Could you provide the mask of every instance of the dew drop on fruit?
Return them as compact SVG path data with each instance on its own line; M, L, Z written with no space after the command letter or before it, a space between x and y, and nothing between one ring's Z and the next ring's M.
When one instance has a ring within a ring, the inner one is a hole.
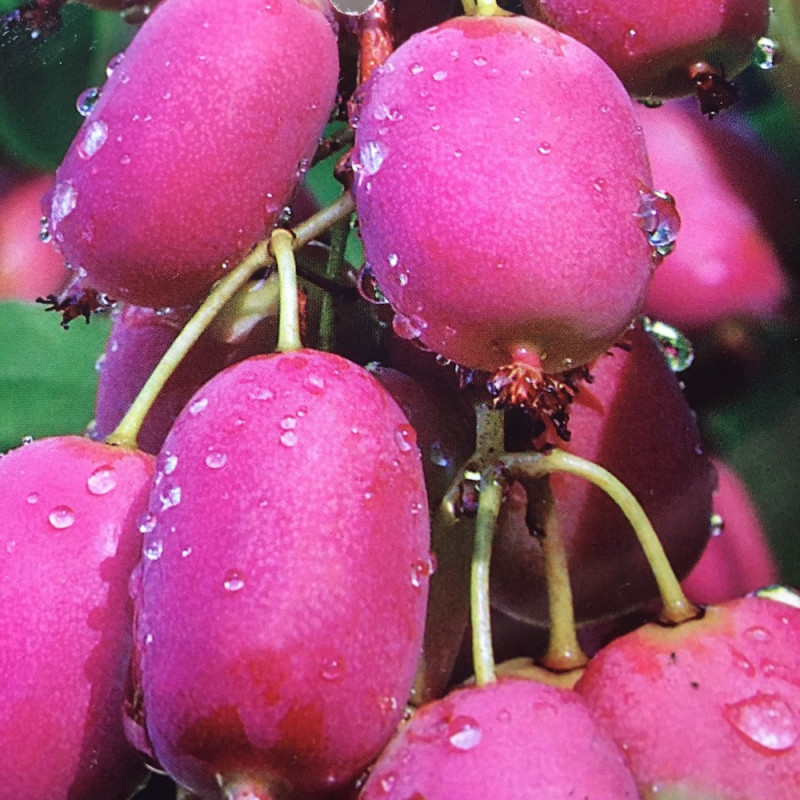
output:
M754 677L756 673L755 667L749 659L745 655L735 648L729 647L732 659L733 666L737 669L743 672L750 677Z
M489 60L482 56L478 56L473 59L473 63L475 66L482 67L486 66Z
M725 524L722 516L714 512L710 517L710 535L713 537L717 537L721 535L724 529Z
M411 583L416 588L422 587L427 579L435 572L435 562L432 555L427 558L422 558L418 559L412 564L411 575Z
M354 171L367 176L373 176L378 172L388 154L388 147L383 143L379 141L369 141L360 146L358 157L358 162L353 165Z
M208 403L208 398L200 398L192 403L189 407L189 413L194 416L202 412L207 407Z
M121 52L111 57L107 64L106 69L106 73L107 77L110 77L118 66L119 66L124 59L124 52Z
M69 506L61 505L54 508L49 514L48 519L51 525L57 529L66 529L73 525L75 518L73 510Z
M766 629L759 626L754 626L745 630L743 636L753 642L765 643L771 641L773 635Z
M181 501L181 490L179 486L174 486L161 493L159 498L161 503L161 511L164 511L178 505Z
M427 322L416 316L408 317L399 313L395 313L392 323L394 333L401 338L409 340L416 339L424 332L427 327Z
M28 504L35 504L38 502L39 498L39 494L34 492L29 494L26 499Z
M114 468L109 465L103 465L94 470L87 479L87 487L90 493L98 496L107 494L113 490L116 486L116 476Z
M393 772L388 772L379 779L377 786L379 793L383 795L389 795L396 783L397 779L397 774Z
M234 593L240 591L245 585L242 573L238 570L232 569L225 573L223 583L223 587L226 591Z
M668 365L673 372L680 372L686 369L693 363L694 357L693 347L690 341L675 328L660 321L643 316L641 320L643 328L654 338Z
M325 381L323 377L312 373L305 378L303 384L306 390L315 395L320 395L324 393L325 389ZM300 411L298 411L298 415L301 416Z
M763 753L776 754L792 749L800 736L800 731L795 713L789 705L778 695L759 692L754 696L735 703L725 705L722 712L725 719L745 740L748 744Z
M324 679L330 681L338 680L342 674L342 667L340 662L336 659L330 659L325 663L321 674Z
M461 751L467 751L472 749L478 745L482 737L482 732L479 723L474 718L464 715L459 715L450 721L447 731L447 739L450 745L454 748Z
M660 190L648 191L640 191L639 207L635 215L641 228L646 235L649 242L659 255L666 255L672 250L680 228L681 222L673 197L669 194Z
M357 289L361 297L367 302L374 305L384 305L388 303L387 299L381 291L379 287L371 266L367 261L358 271L355 276Z
M58 183L53 192L51 200L50 217L51 229L55 228L58 224L74 210L77 200L77 191L69 181Z
M754 63L763 70L770 70L779 64L782 59L782 54L778 42L768 37L762 37L757 41L753 59Z
M83 137L77 147L79 156L84 159L88 159L95 155L106 142L108 134L108 124L101 120L93 120L86 128Z
M50 228L49 218L43 215L40 219L40 223L39 238L41 242L48 243L52 240L52 234Z
M78 97L76 101L76 109L84 118L90 115L100 97L100 89L96 87L90 87L82 92Z
M224 452L217 450L213 450L205 457L205 465L212 469L221 469L227 462L227 456Z
M5 547L6 551L9 555L11 554L15 551L16 547L16 542L15 540L11 540L7 542Z
M159 559L163 552L163 542L159 539L151 541L145 548L143 552L146 559L150 561L155 561Z
M417 439L415 430L410 424L402 423L395 428L394 438L398 448L402 452L409 452L415 447Z
M177 466L178 460L177 456L173 454L168 453L165 457L162 468L163 475L168 475L172 474Z
M286 447L294 447L297 443L298 437L296 433L292 430L286 430L280 435L279 439L281 444Z

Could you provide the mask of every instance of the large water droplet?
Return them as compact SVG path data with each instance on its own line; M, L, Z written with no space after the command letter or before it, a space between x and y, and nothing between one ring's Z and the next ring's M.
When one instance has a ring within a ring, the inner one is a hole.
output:
M50 512L48 519L52 526L57 529L66 529L73 525L75 518L73 510L69 506L63 505L59 505Z
M782 53L778 42L768 37L762 37L757 41L753 59L754 63L763 70L771 70L782 61Z
M114 468L109 465L103 465L93 471L87 480L87 487L90 493L97 495L105 495L112 491L116 486L116 476Z
M86 117L90 115L99 99L101 93L99 88L95 87L90 87L83 91L78 97L76 101L76 107L78 111L82 116Z
M660 321L643 316L641 319L643 328L654 338L668 365L673 372L679 372L685 370L694 362L694 352L691 342L675 328Z
M401 452L410 452L416 445L417 439L416 432L410 424L402 423L396 427L394 435L396 445Z
M168 475L172 474L177 466L178 460L177 456L171 453L167 453L164 459L162 470L164 475Z
M395 313L392 322L393 331L401 338L410 340L415 339L422 335L427 326L427 322L419 317L415 316L408 317L400 313Z
M138 520L138 530L143 534L148 534L153 531L156 525L157 521L156 515L151 512L146 512L140 516Z
M84 159L88 159L95 155L106 142L108 134L108 125L104 121L98 120L93 120L86 128L82 138L77 148L79 156Z
M552 147L549 142L544 141L540 143L537 149L539 153L543 155L547 155L551 153Z
M763 643L772 641L772 634L766 629L760 626L753 626L744 631L744 637L754 642Z
M358 156L358 162L354 163L353 167L355 171L362 173L367 176L373 176L378 172L388 154L388 147L383 143L379 141L369 141L360 146Z
M238 570L234 569L230 569L225 574L223 582L223 588L229 592L237 592L244 588L245 583L242 573Z
M107 64L106 69L106 73L107 77L110 77L118 66L119 66L124 59L124 52L121 52L111 57Z
M646 235L649 242L660 256L666 255L674 248L674 244L681 226L681 221L676 207L674 198L666 192L655 190L653 191L640 191L639 200L639 207L635 215L640 227Z
M157 539L147 544L143 552L146 559L150 561L155 561L159 559L163 553L163 540Z
M205 464L212 469L220 469L226 465L227 461L227 456L224 452L217 450L213 450L205 457Z
M754 696L735 703L725 705L722 712L725 719L745 740L748 744L760 752L770 754L785 752L793 748L800 737L796 715L790 706L780 696L759 692Z
M482 737L482 732L479 723L474 718L464 715L459 715L452 719L448 725L447 738L451 746L457 750L466 751L470 750L478 745Z
M371 265L367 262L358 271L355 276L357 289L361 297L369 303L376 305L384 305L389 303L379 287Z
M448 73L444 70L439 70L434 72L432 77L434 81L440 82L446 79Z
M298 438L297 433L292 430L286 430L280 435L279 439L281 444L286 447L293 447L297 444Z
M57 184L52 194L50 212L50 222L53 229L73 211L76 205L78 193L74 186L68 180Z
M207 407L209 402L207 398L200 398L192 403L189 407L189 413L194 416L202 412Z
M181 501L181 490L179 486L173 486L160 494L161 510L164 511L178 505Z
M336 659L331 659L326 661L323 667L322 676L325 680L331 681L338 680L342 675L342 666L340 661Z

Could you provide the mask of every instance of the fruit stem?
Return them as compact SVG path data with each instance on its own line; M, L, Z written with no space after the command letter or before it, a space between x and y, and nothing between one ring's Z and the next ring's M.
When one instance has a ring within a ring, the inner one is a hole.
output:
M209 331L215 339L230 344L238 342L245 338L257 324L267 317L277 317L279 306L279 282L276 274L270 274L237 292L220 311L209 327Z
M517 473L533 478L556 472L564 472L584 478L605 492L618 506L632 526L656 581L664 608L661 616L663 623L676 625L699 616L700 612L686 597L667 558L662 545L643 509L631 492L620 481L604 468L587 460L555 448L547 454L533 453L514 453L504 454L503 462L510 475Z
M470 594L473 662L477 686L483 686L496 680L491 630L490 607L489 572L492 544L495 532L497 519L502 502L505 483L498 468L493 465L482 471L475 534L475 538L471 569Z
M269 253L268 240L261 240L238 266L216 283L205 300L167 350L117 427L105 440L108 444L135 449L140 428L163 386L181 361L223 307L250 279L255 272L273 264L274 260ZM348 217L354 211L354 203L349 193L344 192L338 199L293 229L294 239L293 246L298 249L327 230L339 220Z
M278 340L276 348L278 352L291 352L302 348L300 333L299 310L297 275L293 246L293 235L290 231L283 229L274 229L271 235L270 242L270 248L277 263L280 299Z
M543 479L541 483L546 509L544 521L544 535L542 539L544 566L549 605L549 620L550 624L548 649L541 661L542 666L554 672L564 672L583 667L589 661L577 639L573 599L569 576L567 553L563 538L562 528L552 492L547 481Z
M341 276L346 244L350 233L349 219L343 219L336 223L331 230L331 242L325 269L325 278L334 281ZM321 350L332 352L335 347L335 336L337 305L337 299L330 293L325 293L322 302L320 317L319 344Z
M476 421L476 450L469 463L477 463L481 465L486 465L499 457L505 451L504 432L505 412L501 409L496 409L483 403L475 405Z
M462 0L462 4L465 15L470 15L475 13L476 5L476 0Z
M475 15L480 16L494 16L498 10L496 0L476 0L475 7Z

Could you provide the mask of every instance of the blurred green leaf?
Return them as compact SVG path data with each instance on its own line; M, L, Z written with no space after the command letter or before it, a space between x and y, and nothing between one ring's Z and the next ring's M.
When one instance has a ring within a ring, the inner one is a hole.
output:
M110 326L108 317L94 316L88 326L80 319L73 321L67 331L59 326L60 316L45 312L41 305L7 302L0 304L0 453L18 445L24 435L38 437L71 433L82 433L92 418L97 384L96 360L103 350Z
M54 170L60 162L82 121L75 107L76 98L87 87L100 84L105 80L105 67L111 56L123 49L133 32L116 14L94 11L80 4L68 4L62 11L63 27L47 38L34 39L22 30L6 31L0 35L0 147L21 164L43 170ZM15 5L3 0L3 10Z

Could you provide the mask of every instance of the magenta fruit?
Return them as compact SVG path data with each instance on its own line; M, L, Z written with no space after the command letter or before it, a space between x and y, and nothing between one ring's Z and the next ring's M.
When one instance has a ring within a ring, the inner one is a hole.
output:
M643 227L652 210L651 178L644 143L630 100L619 81L594 53L568 37L525 17L459 17L413 37L398 48L366 84L351 121L357 125L353 164L356 175L354 191L366 256L382 290L396 312L394 330L465 366L492 371L515 360L540 362L549 373L585 363L615 343L640 308L651 272L654 247Z
M145 512L154 459L138 452L115 448L78 437L42 439L5 454L0 461L3 516L0 525L0 608L3 646L0 650L0 757L3 798L25 797L34 800L125 800L145 777L144 765L125 739L121 714L132 644L132 607L128 594L129 577L142 552L138 518Z
M74 268L88 273L88 283L115 299L151 307L176 306L200 301L226 268L243 256L277 219L309 162L334 102L338 69L336 40L320 0L239 1L222 9L217 0L169 0L156 8L112 72L58 170L57 181L46 208L55 245Z
M246 789L258 798L317 797L350 783L380 751L399 721L408 696L421 647L429 575L433 568L424 480L414 431L386 390L364 369L333 354L305 350L245 360L218 375L197 392L175 423L158 458L146 534L144 567L137 603L137 663L144 700L144 722L157 759L178 782L203 798L235 797Z

